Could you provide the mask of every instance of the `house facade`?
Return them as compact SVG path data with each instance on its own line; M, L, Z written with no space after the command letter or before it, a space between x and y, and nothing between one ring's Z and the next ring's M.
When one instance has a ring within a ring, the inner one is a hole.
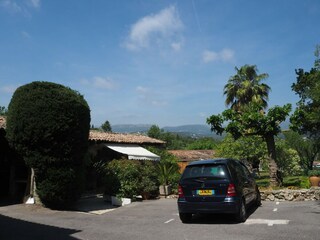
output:
M90 130L89 137L89 145L88 152L91 158L99 158L104 161L110 161L114 159L121 159L123 158L137 160L144 160L159 161L160 157L144 148L147 146L154 146L161 147L165 145L165 142L142 135L134 134L128 134L105 132ZM10 199L11 202L26 202L29 198L29 196L35 196L35 186L33 172L25 163L21 157L20 157L11 150L5 137L6 122L6 118L0 115L0 199ZM95 176L93 171L87 178L89 182L94 182Z

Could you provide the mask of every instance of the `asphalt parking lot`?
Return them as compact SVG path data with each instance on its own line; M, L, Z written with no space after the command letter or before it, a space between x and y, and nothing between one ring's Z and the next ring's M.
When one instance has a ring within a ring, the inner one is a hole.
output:
M195 216L194 222L190 224L182 224L179 218L175 199L165 199L136 202L120 208L115 208L103 202L103 199L91 199L92 206L85 204L74 211L58 211L46 209L38 206L20 204L0 207L0 240L15 239L109 239L167 239L250 239L254 240L259 239L306 239L310 240L319 239L320 227L320 201L298 202L263 202L262 206L257 209L251 209L249 218L245 223L237 224L231 217L222 215L205 215Z

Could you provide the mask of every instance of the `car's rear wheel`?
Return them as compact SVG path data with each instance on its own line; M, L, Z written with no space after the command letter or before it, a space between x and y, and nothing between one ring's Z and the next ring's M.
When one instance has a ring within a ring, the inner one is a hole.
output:
M257 193L256 197L255 202L256 207L258 207L262 205L261 200L261 195L259 190L257 188Z
M247 218L246 206L244 200L241 200L240 206L238 212L235 217L236 217L236 221L239 222L245 222Z
M192 220L192 214L190 213L179 213L180 221L181 219L182 223L190 223Z

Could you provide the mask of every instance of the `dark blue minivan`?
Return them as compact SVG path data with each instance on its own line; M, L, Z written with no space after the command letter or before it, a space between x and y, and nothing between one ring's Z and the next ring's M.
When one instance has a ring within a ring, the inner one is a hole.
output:
M232 159L214 159L210 160L203 160L192 162L187 166L182 175L179 184L179 188L178 209L180 218L183 223L191 222L193 214L202 213L220 213L233 214L238 222L245 222L247 217L247 207L251 204L261 205L260 193L253 176L245 165L240 161Z

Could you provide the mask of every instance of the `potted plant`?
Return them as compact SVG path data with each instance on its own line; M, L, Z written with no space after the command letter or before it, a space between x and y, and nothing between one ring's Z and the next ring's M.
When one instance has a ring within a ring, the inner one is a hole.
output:
M174 169L174 165L172 165L168 162L160 162L158 165L159 174L160 188L159 186L160 195L164 195L166 198L166 196L171 194L171 187L169 184L169 180L170 176L174 173L175 167Z
M309 179L311 186L315 186L320 187L320 170L313 169L315 170L309 170L308 173Z

